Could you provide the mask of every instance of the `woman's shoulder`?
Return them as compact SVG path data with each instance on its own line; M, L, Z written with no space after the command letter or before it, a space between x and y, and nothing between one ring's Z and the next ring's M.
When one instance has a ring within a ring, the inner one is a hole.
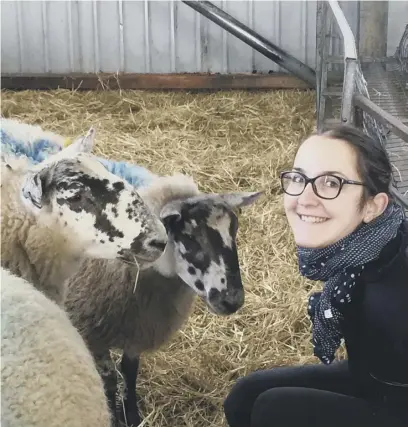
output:
M404 232L407 237L408 235L408 216L402 223L401 227L403 234Z
M401 279L401 282L407 282L408 272L408 217L402 223L397 236L386 245L381 252L378 258L367 264L366 268L365 281L383 281L386 277L388 282L392 277L393 281Z
M408 218L407 218L402 222L400 230L401 238L401 245L400 249L406 261L408 261Z

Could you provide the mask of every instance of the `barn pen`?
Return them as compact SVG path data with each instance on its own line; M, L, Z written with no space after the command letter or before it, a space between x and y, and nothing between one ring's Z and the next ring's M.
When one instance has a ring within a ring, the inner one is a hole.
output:
M265 191L265 196L239 215L238 249L246 297L244 307L231 317L216 317L198 300L189 321L170 343L157 352L142 356L138 385L143 426L166 427L226 427L222 411L222 402L236 378L256 369L291 364L316 362L310 340L310 324L306 309L307 296L319 286L299 276L294 243L284 215L278 177L280 171L290 166L299 143L328 117L328 104L321 100L336 97L339 101L330 112L329 120L355 121L361 117L355 107L365 110L364 120L375 130L380 115L368 98L347 85L351 77L345 60L344 21L354 33L355 9L366 3L387 3L385 18L388 25L386 56L391 57L397 49L405 46L402 39L408 15L407 2L263 1L213 2L219 9L206 2L154 1L116 1L104 2L35 1L2 3L2 96L1 115L34 124L72 138L94 125L96 132L95 154L110 159L123 160L143 166L159 174L182 172L192 175L202 191ZM408 149L403 143L407 125L406 119L391 112L380 122L397 135L399 159ZM324 48L322 35L329 16L339 23L339 30L328 29L331 52ZM397 164L400 175L407 168L405 160ZM406 201L404 182L396 189ZM336 65L324 70L328 55ZM121 353L113 350L112 357L119 363ZM286 22L293 22L295 30L289 30ZM328 89L332 77L336 84Z

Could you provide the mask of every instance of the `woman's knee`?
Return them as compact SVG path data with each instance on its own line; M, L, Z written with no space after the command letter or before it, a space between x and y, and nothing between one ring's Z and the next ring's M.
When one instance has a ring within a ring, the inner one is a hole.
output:
M250 419L253 405L259 395L269 388L263 381L263 371L257 371L240 378L236 382L232 387L223 404L225 416L230 427L245 427L249 426Z
M302 389L304 388L279 386L274 387L270 382L267 388L264 379L261 373L254 373L238 380L224 402L224 411L229 427L265 427L275 425L279 426L289 422L294 426L293 421L298 422L303 417L304 411L304 402L309 389ZM296 407L296 413L292 413L294 407Z
M277 388L268 390L260 394L253 405L250 421L248 425L256 427L263 427L275 425L277 426L284 425L289 421L290 415L296 406L292 398L294 394L290 392L297 389L296 388L278 387Z

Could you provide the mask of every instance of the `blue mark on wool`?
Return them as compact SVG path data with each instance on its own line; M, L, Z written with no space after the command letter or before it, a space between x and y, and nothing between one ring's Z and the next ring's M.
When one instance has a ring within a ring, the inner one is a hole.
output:
M61 146L51 141L44 139L37 140L30 143L15 139L1 128L1 144L2 152L17 156L26 156L32 163L37 164L47 159L51 155L61 151ZM97 158L108 171L125 180L135 187L138 188L149 184L155 176L152 172L142 166L136 165L122 161L115 161L97 157Z
M109 160L102 158L97 158L105 167L108 171L121 178L125 180L137 188L141 186L147 185L151 182L155 175L145 168L141 166L132 164L122 161L117 161Z
M57 144L45 139L41 139L31 142L32 143L22 141L14 138L2 129L0 130L1 138L1 148L3 153L11 154L17 156L26 156L35 164L39 163L45 160L50 154L54 154L60 151L62 149Z

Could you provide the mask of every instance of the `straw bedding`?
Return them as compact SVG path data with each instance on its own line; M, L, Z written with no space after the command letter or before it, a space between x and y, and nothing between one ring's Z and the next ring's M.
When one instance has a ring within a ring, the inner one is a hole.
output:
M222 402L236 378L253 370L288 364L315 362L310 343L310 324L306 312L307 295L319 286L300 277L298 273L293 240L284 215L278 177L279 171L290 166L299 142L313 130L315 123L314 92L278 91L256 93L244 92L221 92L208 94L128 92L73 92L60 90L49 92L2 92L2 115L17 118L72 137L95 125L97 133L96 153L109 158L134 162L162 174L178 171L191 174L203 191L265 190L265 195L254 206L243 209L238 236L239 253L246 296L245 306L236 314L227 318L217 317L209 313L200 301L196 303L194 314L181 332L160 352L143 356L138 381L138 391L143 401L140 407L145 418L144 426L200 427L225 426L222 411Z

